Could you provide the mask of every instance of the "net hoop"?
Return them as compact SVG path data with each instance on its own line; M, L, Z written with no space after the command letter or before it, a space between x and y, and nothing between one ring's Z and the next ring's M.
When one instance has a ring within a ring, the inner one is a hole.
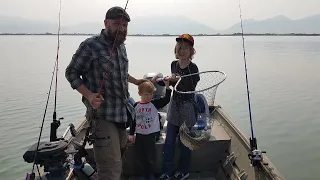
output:
M226 74L222 71L215 71L211 70L213 71L204 71L196 73L194 73L178 77L178 80L175 86L174 87L174 91L179 92L177 93L188 94L198 93L201 92L206 91L219 85L226 79ZM216 73L220 74L221 78L219 81L211 86L208 87L200 90L190 91L181 91L177 90L177 87L182 79L190 76L205 74L206 73Z

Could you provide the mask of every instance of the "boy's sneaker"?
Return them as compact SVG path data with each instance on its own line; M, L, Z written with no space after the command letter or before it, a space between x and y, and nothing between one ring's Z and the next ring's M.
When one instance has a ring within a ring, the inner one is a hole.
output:
M189 173L184 173L178 172L170 179L177 180L183 180L188 178L189 177Z
M159 180L169 180L170 179L169 175L168 175L164 173L160 175Z

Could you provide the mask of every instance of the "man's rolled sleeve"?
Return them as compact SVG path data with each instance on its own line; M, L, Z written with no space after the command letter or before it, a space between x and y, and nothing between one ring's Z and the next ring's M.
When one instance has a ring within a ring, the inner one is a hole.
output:
M83 84L83 81L80 76L83 75L89 70L92 58L92 54L88 45L88 41L85 41L80 44L80 45L73 56L72 57L70 64L67 67L65 71L65 76L68 81L73 89L77 89L79 86Z

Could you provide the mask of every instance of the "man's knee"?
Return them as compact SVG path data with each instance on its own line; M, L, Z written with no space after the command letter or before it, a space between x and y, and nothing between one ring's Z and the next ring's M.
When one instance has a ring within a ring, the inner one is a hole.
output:
M95 160L97 164L100 164L108 166L112 166L119 163L121 160L121 154L119 146L119 145L114 144L117 142L110 142L113 140L96 140L94 144L94 149Z
M117 164L121 164L120 140L118 128L113 124L108 122L100 121L101 125L99 131L95 132L97 137L94 142L93 147L95 159L97 166L108 167L116 166Z
M119 141L117 145L116 142L112 142L104 141L97 140L94 145L94 154L97 167L99 180L116 180L120 179L122 168L122 164L120 148Z
M98 174L98 179L101 180L120 180L121 174L122 169L121 162L112 166L108 166L104 164L99 164L101 165L97 166Z

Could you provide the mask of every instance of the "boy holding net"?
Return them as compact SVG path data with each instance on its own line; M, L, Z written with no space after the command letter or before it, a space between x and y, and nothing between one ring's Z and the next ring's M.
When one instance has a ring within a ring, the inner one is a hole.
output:
M143 179L147 179L151 180L155 179L154 176L154 170L156 154L156 133L160 131L160 124L158 113L158 109L162 108L168 104L170 100L171 94L171 90L169 87L169 83L167 79L164 79L164 83L166 86L166 93L164 97L157 99L152 100L152 95L156 90L155 86L151 81L147 80L138 85L138 92L141 98L135 105L136 118L135 119L130 127L129 141L135 142L135 146L138 160L140 164L141 163L144 174ZM136 136L133 134L136 133Z
M159 180L178 179L186 179L189 175L189 163L191 155L191 151L187 147L182 144L179 138L180 150L179 170L171 177L173 169L174 150L176 138L179 132L179 129L184 122L189 129L196 124L196 120L195 103L194 94L184 94L174 91L171 101L168 108L167 117L167 129L165 142L164 149L164 160L163 173L160 177ZM188 34L181 34L176 40L177 42L174 51L177 60L171 63L171 71L172 75L170 79L175 79L176 76L182 76L199 72L197 65L191 61L195 53L194 44L194 40L192 36ZM194 91L197 84L200 79L199 73L182 79L179 83L176 88L177 91ZM172 85L175 86L175 81Z

